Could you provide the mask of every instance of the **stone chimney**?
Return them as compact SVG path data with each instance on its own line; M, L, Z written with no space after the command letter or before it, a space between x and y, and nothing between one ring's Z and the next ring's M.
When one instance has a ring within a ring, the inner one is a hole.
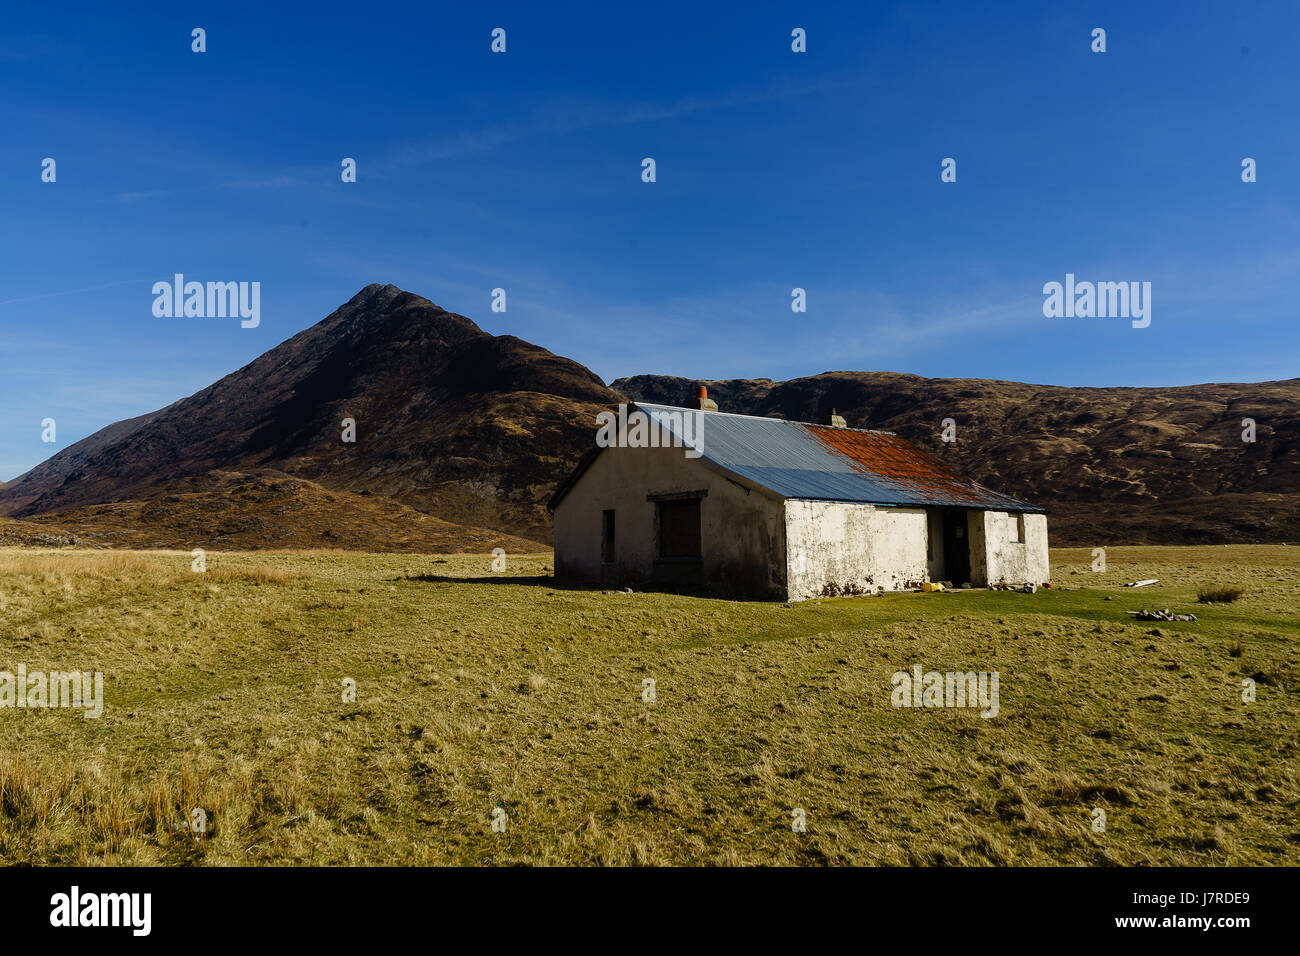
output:
M705 411L718 411L718 403L708 398L707 389L704 385L699 385L697 391L697 396L691 407L698 410Z
M820 423L827 426L841 428L847 427L846 420L838 414L836 409L832 408L827 416L826 414Z

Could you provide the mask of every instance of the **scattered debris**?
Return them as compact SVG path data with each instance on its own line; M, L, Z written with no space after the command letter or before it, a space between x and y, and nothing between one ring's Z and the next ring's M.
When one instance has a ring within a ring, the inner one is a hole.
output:
M1167 609L1152 611L1145 610L1125 612L1142 621L1195 621L1199 619L1193 614L1173 614Z
M932 582L923 582L921 585L921 591L926 593L943 592L945 589L942 583Z
M1108 595L1106 595L1103 600L1110 601L1114 600L1112 596Z
M1123 587L1135 588L1158 584L1158 579L1146 579L1127 583Z

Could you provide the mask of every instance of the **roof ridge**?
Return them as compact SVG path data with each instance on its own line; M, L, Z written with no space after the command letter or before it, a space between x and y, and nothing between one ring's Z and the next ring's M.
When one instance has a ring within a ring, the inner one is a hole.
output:
M632 400L630 404L639 407L644 406L679 411L773 422L804 427L834 427L841 430L887 435L897 437L897 432L874 429L861 428L850 426L831 426L813 422L804 422L790 419L717 411L707 411L680 406L676 406L653 402L643 402Z

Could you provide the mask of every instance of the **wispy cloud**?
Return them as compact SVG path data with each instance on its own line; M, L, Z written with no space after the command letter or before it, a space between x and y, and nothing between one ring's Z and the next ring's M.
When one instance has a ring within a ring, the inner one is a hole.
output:
M0 300L0 306L15 304L74 295L101 290L114 287L139 283L146 283L154 281L156 277L115 281L92 286L68 290L60 290L52 292L41 293L4 300Z
M123 202L133 202L158 197L166 194L164 190L145 190L147 191L129 192L122 192L118 194L118 199Z
M624 126L668 120L698 113L723 110L819 93L834 88L853 85L851 81L825 81L813 84L784 84L756 90L736 90L709 96L694 96L663 104L645 103L619 103L577 99L552 100L534 107L531 115L524 119L395 145L372 166L378 174L489 151L526 139L565 135L586 130Z
M307 180L298 175L286 174L272 177L244 179L237 179L224 184L229 188L247 190L274 189L292 188L312 184Z

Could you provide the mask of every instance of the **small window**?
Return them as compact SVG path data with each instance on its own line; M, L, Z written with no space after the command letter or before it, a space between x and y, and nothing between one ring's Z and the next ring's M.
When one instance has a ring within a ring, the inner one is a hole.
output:
M601 562L606 563L613 563L615 559L615 511L611 509L602 511Z
M700 498L686 500L658 501L659 531L659 557L663 559L697 559L701 557Z
M1010 520L1009 525L1010 542L1014 543L1023 543L1025 539L1024 522L1024 517L1023 513L1015 513L1009 515Z

